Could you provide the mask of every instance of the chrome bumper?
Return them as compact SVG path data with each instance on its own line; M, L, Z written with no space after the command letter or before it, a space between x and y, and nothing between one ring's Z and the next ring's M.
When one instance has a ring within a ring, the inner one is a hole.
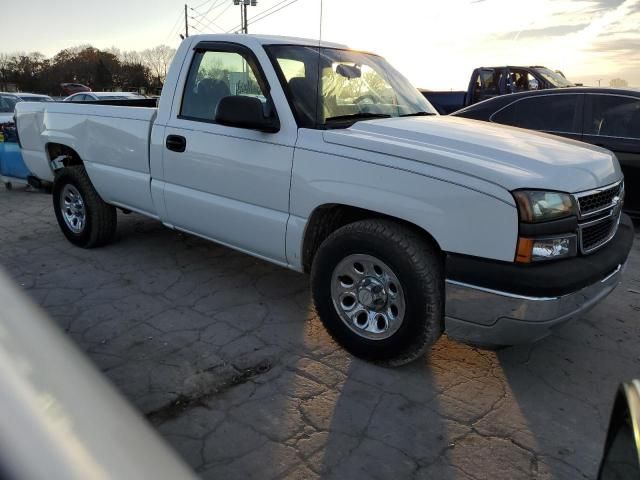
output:
M619 266L601 280L578 291L558 297L530 297L492 290L451 280L446 281L445 329L448 336L455 339L480 345L495 346L533 342L550 334L553 328L568 321L583 315L616 288L621 281L624 265Z

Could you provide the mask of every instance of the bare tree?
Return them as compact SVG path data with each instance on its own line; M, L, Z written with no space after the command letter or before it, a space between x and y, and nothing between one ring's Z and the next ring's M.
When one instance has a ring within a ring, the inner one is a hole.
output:
M175 54L176 50L166 45L160 45L153 48L145 50L140 54L145 66L147 66L159 84L163 83L167 75L169 66Z
M9 68L9 66L12 60L12 56L8 54L4 53L0 53L0 86L7 82L7 75ZM1 89L5 87L0 87Z
M120 53L119 59L123 64L136 65L145 65L145 62L141 53L136 51L124 51Z

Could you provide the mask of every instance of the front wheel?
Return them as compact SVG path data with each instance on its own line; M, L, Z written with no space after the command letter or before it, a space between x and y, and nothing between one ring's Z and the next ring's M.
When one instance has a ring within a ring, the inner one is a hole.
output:
M114 207L105 203L95 190L83 166L71 166L60 170L56 175L52 191L54 209L58 223L65 237L72 243L83 248L92 248L110 243L115 237L117 221L117 214Z
M444 284L442 258L436 246L416 232L393 221L379 219L356 222L343 227L331 234L321 245L314 259L311 275L313 295L316 308L326 328L339 343L356 356L391 366L401 365L413 361L441 336L443 329L443 298Z

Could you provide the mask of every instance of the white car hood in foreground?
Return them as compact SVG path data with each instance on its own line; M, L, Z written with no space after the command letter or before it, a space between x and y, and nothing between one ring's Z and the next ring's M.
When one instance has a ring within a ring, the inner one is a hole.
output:
M575 193L614 183L623 177L617 160L611 152L588 144L546 134L456 117L434 116L394 118L359 122L344 130L329 130L324 133L325 141L334 144L381 153L456 171L497 184L509 190L532 188L561 191Z

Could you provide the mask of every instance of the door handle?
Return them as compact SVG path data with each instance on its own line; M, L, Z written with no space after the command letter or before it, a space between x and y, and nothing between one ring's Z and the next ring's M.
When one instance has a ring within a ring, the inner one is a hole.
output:
M166 148L172 151L181 153L185 151L187 143L185 137L178 135L168 135L166 139Z

